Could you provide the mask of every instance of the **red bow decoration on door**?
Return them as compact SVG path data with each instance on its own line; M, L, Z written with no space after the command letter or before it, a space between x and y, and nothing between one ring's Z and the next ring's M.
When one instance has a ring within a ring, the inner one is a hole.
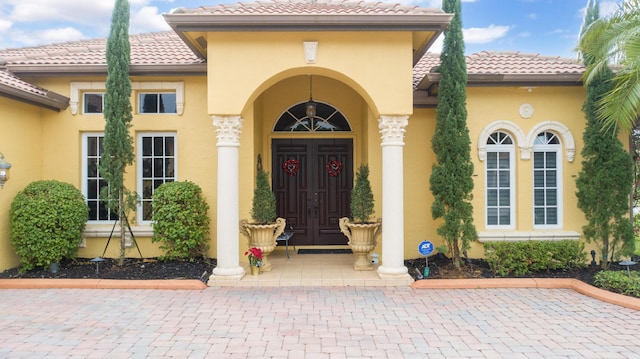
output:
M297 173L299 169L299 161L295 159L290 159L286 161L285 161L282 165L283 170L290 176L295 176Z
M343 168L343 165L341 161L335 160L331 160L327 162L326 167L327 170L330 176L334 177L338 176L341 172Z

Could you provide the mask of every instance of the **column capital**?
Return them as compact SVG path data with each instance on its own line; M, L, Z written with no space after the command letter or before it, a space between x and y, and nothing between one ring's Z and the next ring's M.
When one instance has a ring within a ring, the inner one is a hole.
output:
M240 143L239 140L242 127L242 119L240 115L224 116L212 115L213 124L216 128L217 140L217 146L232 147L239 147Z
M379 125L382 141L382 146L393 145L400 146L404 146L404 138L405 128L408 124L409 115L381 115L379 121Z

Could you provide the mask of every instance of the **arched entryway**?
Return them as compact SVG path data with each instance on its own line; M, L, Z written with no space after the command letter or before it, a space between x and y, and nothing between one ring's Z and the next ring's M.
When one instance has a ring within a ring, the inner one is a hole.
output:
M348 216L354 169L353 142L351 138L326 138L326 132L350 132L351 128L345 116L337 109L327 103L316 103L316 110L312 115L307 112L306 103L299 103L284 111L274 126L274 132L290 134L290 138L272 139L272 187L276 197L278 215L285 218L296 234L295 240L297 245L347 245L347 238L339 231L338 218ZM294 135L301 132L306 133L304 138Z

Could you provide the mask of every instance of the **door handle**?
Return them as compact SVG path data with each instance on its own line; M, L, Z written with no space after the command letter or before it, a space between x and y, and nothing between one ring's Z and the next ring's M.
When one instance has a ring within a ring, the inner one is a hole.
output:
M319 208L318 192L314 193L314 214L315 218L318 218L318 206Z

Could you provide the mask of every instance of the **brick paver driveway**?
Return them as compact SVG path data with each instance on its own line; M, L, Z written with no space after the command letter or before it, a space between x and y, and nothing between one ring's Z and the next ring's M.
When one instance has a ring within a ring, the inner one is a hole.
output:
M353 287L335 288L276 287L272 288L208 288L202 291L162 290L94 290L70 289L0 290L0 358L151 358L155 357L206 358L640 358L640 312L598 301L567 289L485 289L419 290L407 288Z

